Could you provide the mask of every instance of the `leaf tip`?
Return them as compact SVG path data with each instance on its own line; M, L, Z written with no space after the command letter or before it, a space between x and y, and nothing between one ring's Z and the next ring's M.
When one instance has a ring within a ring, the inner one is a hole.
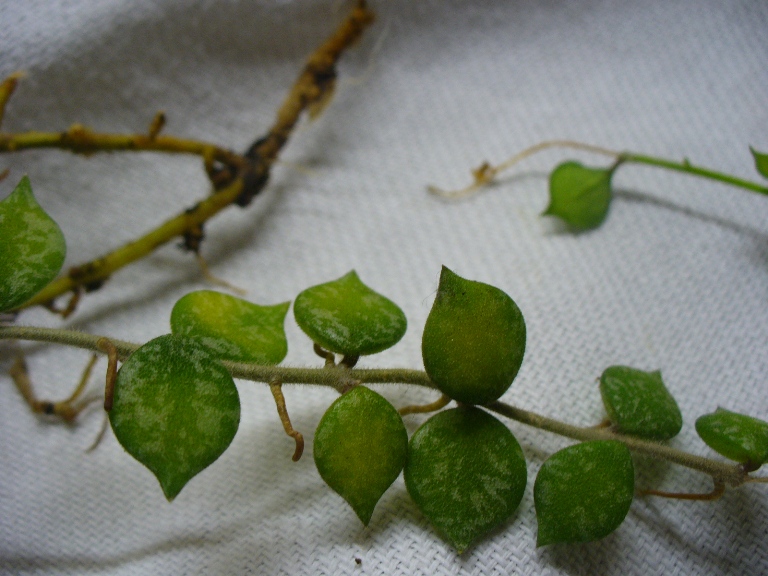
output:
M765 178L768 178L768 154L760 152L750 145L749 149L754 159L756 169L759 174Z

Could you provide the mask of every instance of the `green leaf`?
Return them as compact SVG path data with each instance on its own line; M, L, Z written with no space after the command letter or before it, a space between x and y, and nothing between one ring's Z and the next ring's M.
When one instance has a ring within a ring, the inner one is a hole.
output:
M508 389L518 372L523 360L526 338L526 327L522 313L513 300L498 288L479 282L466 280L443 266L435 301L427 319L422 340L422 355L426 372L443 393L460 402L472 404L483 404L496 400Z
M230 444L238 428L240 416L239 396L232 377L204 346L191 339L165 334L142 345L120 368L115 384L113 405L109 417L115 435L125 450L155 474L168 500L173 500L189 480L216 460Z
M758 173L765 178L768 178L768 154L759 152L750 146L750 150L753 156L755 163L755 167Z
M269 306L262 306L225 294L213 291L204 290L190 293L178 300L172 311L170 320L172 333L180 336L193 337L210 349L217 358L237 362L249 362L264 365L279 364L287 355L287 342L284 330L284 321L290 302Z
M715 412L699 417L695 423L696 431L705 443L718 453L734 461L744 464L748 470L755 470L768 461L768 422L745 415L718 408Z
M612 440L601 440L581 443L558 451L545 461L538 474L534 486L534 499L538 525L537 546L559 543L571 543L592 541L605 537L617 528L625 518L633 498L634 488L634 468L629 450L620 442Z
M407 489L417 506L442 536L461 554L473 542L508 520L520 504L527 481L526 463L520 445L507 427L494 417L479 408L465 406L437 413L420 427L411 439L404 475Z
M406 461L408 440L406 430L398 412L387 400L377 393L363 386L358 386L340 397L331 405L322 418L316 430L313 447L315 464L323 480L349 503L364 525L368 525L377 502L398 476Z
M549 183L550 202L543 214L558 217L576 230L586 230L599 227L606 218L612 197L611 180L614 169L594 168L586 167L576 161L570 161L559 164L551 174Z
M30 299L41 290L57 275L63 264L66 252L65 240L60 228L40 206L34 197L28 176L24 176L11 194L0 202L0 311L13 309Z
M682 427L682 415L676 402L665 386L659 371L647 372L624 366L611 366L604 371L600 379L600 390L608 416L617 431L626 434L654 440L667 440L677 435Z
M396 304L366 286L354 270L339 279L308 288L298 295L294 304L294 313L297 324L313 341L329 351L350 356L370 355L385 350L398 342L406 332L407 323L404 313Z

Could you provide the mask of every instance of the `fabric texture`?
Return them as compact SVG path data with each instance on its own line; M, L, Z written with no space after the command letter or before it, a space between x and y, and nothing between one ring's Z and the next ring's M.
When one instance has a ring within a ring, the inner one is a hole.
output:
M285 302L305 288L356 270L363 281L404 308L410 327L397 347L362 360L360 367L421 367L420 338L443 264L465 277L498 286L513 297L525 315L529 336L523 367L503 400L574 424L595 425L604 415L595 378L610 364L660 371L683 412L684 428L671 446L716 457L695 435L694 420L720 406L768 420L768 304L768 198L675 172L628 165L614 175L616 193L606 224L594 231L573 235L540 214L547 205L547 174L567 157L604 167L611 159L581 152L551 149L529 158L472 199L447 203L427 193L427 184L457 189L471 182L470 171L486 160L496 164L538 141L562 138L693 162L759 182L748 146L767 151L768 3L747 0L423 1L372 2L378 21L341 61L338 94L321 118L297 127L266 190L247 209L229 208L207 224L203 252L214 274L248 291L248 299L264 305ZM408 497L401 476L383 496L367 529L317 474L311 457L313 431L336 392L304 386L284 388L291 419L308 441L303 459L292 463L293 442L284 434L267 386L239 381L243 417L235 440L222 458L191 481L170 505L152 474L121 449L110 431L95 452L85 453L103 422L99 410L86 412L75 427L56 425L29 412L7 374L18 347L0 343L0 571L4 574L484 574L768 574L765 539L768 496L764 485L743 486L711 504L636 498L622 527L599 543L537 548L532 491L536 472L548 455L571 442L509 421L528 459L529 481L519 512L502 527L459 556L435 533ZM306 57L344 16L346 4L328 1L162 0L11 0L0 4L0 73L27 72L6 110L3 131L62 130L77 122L99 131L144 132L157 109L166 111L168 134L203 139L241 151L266 130ZM3 155L1 168L10 167L1 196L26 172L40 202L62 227L68 242L67 266L87 261L136 237L205 197L209 189L199 158L144 153L98 154L85 158L53 149ZM209 287L192 257L171 244L115 274L100 290L84 297L76 313L64 322L41 308L22 313L18 323L71 328L141 343L168 331L172 303L190 291ZM59 400L69 395L88 359L84 351L26 342L23 347L39 397ZM708 491L711 481L698 472L637 458L637 486L679 491ZM288 312L288 364L322 366ZM436 394L403 386L375 387L397 406L434 400ZM405 423L412 434L426 416L408 416Z

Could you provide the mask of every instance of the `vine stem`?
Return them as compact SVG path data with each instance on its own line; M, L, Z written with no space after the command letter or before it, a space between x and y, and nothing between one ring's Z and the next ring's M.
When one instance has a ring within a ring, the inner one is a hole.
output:
M607 428L578 427L497 401L484 406L489 409L513 420L569 438L582 441L603 440L620 440L632 451L668 461L703 472L722 482L731 486L738 486L746 482L749 476L742 466L729 464L681 451L666 445L616 433Z
M599 440L618 440L625 444L631 451L664 460L708 474L716 481L735 487L750 482L766 482L764 478L751 477L741 465L726 463L695 455L661 444L619 434L605 428L578 427L501 402L497 401L488 404L483 407L506 417L530 426L573 439L582 441ZM308 384L332 387L341 393L349 388L350 384L409 384L434 389L438 389L424 371L411 369L352 369L336 366L317 368L267 366L228 362L221 362L234 377L268 384L278 381L283 384ZM114 347L120 360L125 360L141 346L138 344L70 330L33 327L0 325L0 339L25 340L54 343L76 347L104 354L104 340L108 340Z
M485 162L472 171L474 182L462 189L449 191L433 186L428 186L428 190L435 195L448 199L459 199L473 195L492 182L498 174L511 168L527 158L545 150L553 148L566 148L613 157L617 165L631 163L644 164L701 177L731 185L762 194L768 195L768 187L760 184L707 168L693 165L686 159L680 162L657 157L629 152L622 152L598 146L571 140L548 140L529 147L516 154L505 161L495 166Z
M686 159L681 162L672 161L662 158L628 152L619 154L618 161L626 163L631 163L644 164L666 169L685 173L724 183L762 194L768 195L768 187L762 185L757 183L703 167L693 165Z

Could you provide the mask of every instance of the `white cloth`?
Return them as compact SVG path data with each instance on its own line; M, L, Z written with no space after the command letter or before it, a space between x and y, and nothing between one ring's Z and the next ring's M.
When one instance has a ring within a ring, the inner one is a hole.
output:
M661 370L684 415L684 430L671 444L702 455L714 455L695 435L694 419L721 406L767 419L768 329L768 197L679 174L635 166L620 167L614 179L617 193L604 227L584 234L564 233L539 215L547 203L547 172L566 157L606 166L605 157L551 150L529 159L472 200L448 204L426 193L427 184L461 188L481 161L499 162L541 139L566 138L698 163L758 181L748 146L768 150L768 42L768 3L745 0L480 2L394 0L373 3L378 22L341 61L339 93L323 117L296 130L265 193L246 209L231 208L208 223L203 251L216 275L248 290L249 299L266 305L292 299L303 289L356 269L364 282L401 305L411 325L401 344L359 365L421 368L420 336L443 263L462 276L499 286L515 299L526 316L529 338L523 369L504 400L581 426L596 423L604 416L595 379L610 363ZM638 498L618 531L598 543L536 549L532 486L541 461L568 441L510 422L529 460L529 485L516 517L460 557L436 535L408 497L401 477L383 497L366 529L348 506L321 481L312 463L313 429L335 392L307 387L285 387L292 423L306 435L308 449L300 463L291 463L292 441L284 435L268 390L262 385L239 381L243 419L231 448L168 504L152 474L126 454L110 433L94 453L84 454L102 422L98 410L89 411L71 430L31 415L6 374L15 349L4 343L0 351L0 572L8 574L751 574L768 573L765 539L768 501L765 485L746 486L711 504ZM0 73L28 72L7 108L3 130L63 130L75 121L100 131L143 132L158 109L168 113L167 133L213 141L240 151L265 130L305 59L346 13L331 1L11 0L0 5ZM68 240L67 266L86 261L138 236L208 194L199 158L124 153L84 158L46 149L1 157L12 174L2 185L2 197L27 172L39 200L60 224ZM116 274L100 291L87 295L65 326L140 343L169 331L168 316L176 298L206 285L193 258L170 245ZM70 393L87 359L86 352L25 343L31 375L40 397L62 399ZM637 460L637 486L701 492L711 488L707 477L678 467ZM321 365L288 313L289 365ZM379 387L397 406L435 399L433 393L397 386ZM21 324L59 326L63 323L42 309L20 315ZM426 418L409 416L409 433Z

